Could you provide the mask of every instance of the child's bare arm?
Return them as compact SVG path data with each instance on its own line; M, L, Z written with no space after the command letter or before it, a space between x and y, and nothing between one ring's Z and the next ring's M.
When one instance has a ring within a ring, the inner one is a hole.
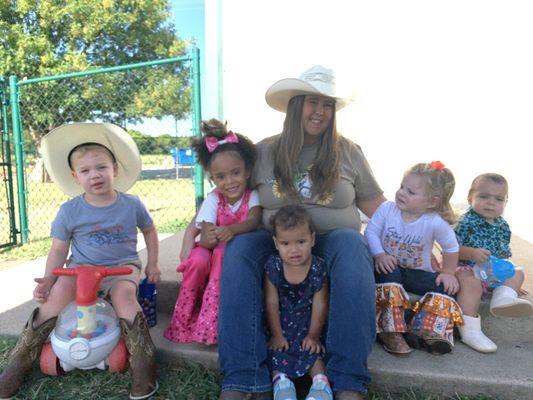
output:
M182 244L180 252L180 261L183 262L187 259L191 251L194 247L195 241L196 236L200 233L200 229L196 227L195 217L188 225L184 233Z
M53 239L52 244L48 254L46 262L45 273L43 277L33 279L37 284L33 293L34 300L41 303L46 301L50 291L57 278L53 273L53 268L63 267L67 258L70 245L70 240L64 241L54 238Z
M312 353L321 353L326 350L320 340L321 333L327 317L328 311L328 285L326 281L322 288L314 294L313 299L311 318L310 326L308 334L304 339L302 343L303 349L311 352Z
M288 342L283 335L280 319L279 304L279 300L278 291L275 287L265 275L264 282L265 308L267 320L267 324L271 334L271 337L268 344L269 348L280 351L284 350L288 350L289 346Z
M491 251L481 248L477 248L465 246L461 246L459 252L459 260L470 260L475 262L481 264L488 260L489 256L491 255Z
M249 210L247 219L242 222L230 225L217 227L216 229L217 239L220 241L228 241L232 239L235 235L243 233L250 232L256 230L260 223L262 215L262 208L259 206L255 206Z
M145 269L145 273L149 283L157 283L160 279L161 273L158 266L159 246L157 231L154 225L153 225L142 230L147 249L147 264Z

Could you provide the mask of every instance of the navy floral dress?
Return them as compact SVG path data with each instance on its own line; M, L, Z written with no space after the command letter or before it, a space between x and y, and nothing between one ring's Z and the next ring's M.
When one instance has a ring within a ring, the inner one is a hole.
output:
M291 284L285 278L283 271L283 263L279 255L271 255L265 266L267 279L278 289L282 333L289 343L289 349L285 351L269 350L269 361L271 370L285 373L293 379L304 375L320 356L319 354L311 354L307 351L302 351L302 341L307 335L310 327L313 295L322 288L326 278L325 262L317 256L313 256L310 270L306 278L300 284Z

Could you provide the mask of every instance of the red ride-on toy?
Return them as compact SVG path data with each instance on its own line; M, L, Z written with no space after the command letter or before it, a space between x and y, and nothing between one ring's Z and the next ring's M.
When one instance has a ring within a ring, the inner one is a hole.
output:
M131 268L80 266L76 268L57 268L53 271L55 275L76 276L76 300L68 305L59 315L56 326L51 335L51 341L43 347L40 358L40 367L42 372L48 375L56 375L75 369L87 369L98 368L103 370L107 368L113 372L121 372L127 368L128 360L128 352L124 342L120 337L121 331L116 313L110 304L97 296L99 285L104 277L114 275L126 275L132 272Z

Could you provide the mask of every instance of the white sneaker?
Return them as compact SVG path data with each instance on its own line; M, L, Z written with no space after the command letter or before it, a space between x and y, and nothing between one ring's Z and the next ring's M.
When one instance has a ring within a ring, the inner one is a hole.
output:
M295 387L292 381L283 373L281 377L274 385L273 390L273 394L274 400L297 400L296 392Z
M461 341L472 348L480 352L485 353L489 353L497 351L497 345L491 340L482 332L480 324L481 320L480 316L474 317L463 315L464 326L458 328L461 335Z
M503 285L494 289L490 305L490 311L492 315L497 316L516 318L521 318L531 316L533 313L533 305L528 300L518 297L517 291L507 286Z

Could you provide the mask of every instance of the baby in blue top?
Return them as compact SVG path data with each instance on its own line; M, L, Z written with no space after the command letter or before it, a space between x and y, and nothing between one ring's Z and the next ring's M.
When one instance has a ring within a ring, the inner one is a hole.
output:
M456 298L462 309L465 325L459 329L463 342L478 351L483 352L493 352L497 350L497 345L482 333L478 310L483 293L492 293L490 308L491 313L496 316L513 317L525 317L533 314L533 307L529 301L517 296L524 281L524 272L518 268L513 276L504 281L502 285L493 289L483 285L474 275L472 268L474 264L482 264L488 260L490 256L506 259L511 257L510 241L511 237L511 231L508 224L502 216L508 199L508 183L503 176L493 173L486 173L475 178L468 193L469 210L464 214L455 229L456 234L460 247L459 257L461 265L458 269L457 276L461 288Z

